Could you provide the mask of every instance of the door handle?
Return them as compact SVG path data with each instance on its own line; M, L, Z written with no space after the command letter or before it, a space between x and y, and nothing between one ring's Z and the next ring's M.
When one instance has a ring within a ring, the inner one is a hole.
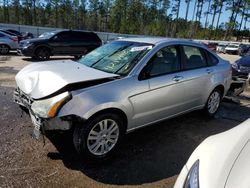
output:
M177 82L183 79L185 77L181 76L174 76L172 80Z
M211 68L207 69L206 68L206 72L209 74L213 72L213 69L209 69Z

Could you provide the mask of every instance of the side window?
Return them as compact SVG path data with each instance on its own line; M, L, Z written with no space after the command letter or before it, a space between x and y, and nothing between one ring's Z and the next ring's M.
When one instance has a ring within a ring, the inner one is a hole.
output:
M54 37L56 41L62 41L60 42L67 41L71 41L72 37L71 38L71 33L66 31L64 32L59 33Z
M0 33L0 37L4 37L6 35L4 35Z
M206 52L207 56L207 60L208 66L212 66L217 65L219 61L218 60L214 55L209 52Z
M170 73L175 72L180 70L180 64L178 50L176 46L167 46L169 47L165 47L160 50L153 56L149 62L147 69L147 71L150 75L151 76L155 76Z
M77 42L82 41L82 37L81 32L75 31L71 31L69 38L71 41L79 41Z
M204 53L202 53L201 49L197 48L198 47L188 46L183 46L184 55L185 63L184 69L192 69L199 68L207 66L206 59Z

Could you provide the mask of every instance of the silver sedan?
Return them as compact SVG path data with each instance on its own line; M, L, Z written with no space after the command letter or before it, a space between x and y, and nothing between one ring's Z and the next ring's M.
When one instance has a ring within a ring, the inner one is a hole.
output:
M124 134L139 128L195 110L203 109L207 115L212 116L216 113L223 97L229 88L231 80L231 67L229 63L198 43L186 40L178 40L162 38L125 38L107 44L91 52L77 62L67 60L51 61L31 64L22 69L16 76L17 88L14 94L14 101L27 109L35 126L34 134L37 138L41 130L51 130L58 129L63 130L74 129L73 139L76 150L87 158L102 159L112 154L117 148Z

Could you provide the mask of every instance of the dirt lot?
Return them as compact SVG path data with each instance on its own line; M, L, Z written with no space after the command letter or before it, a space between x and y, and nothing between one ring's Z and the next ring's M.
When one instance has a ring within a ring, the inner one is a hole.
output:
M27 115L22 113L18 106L12 102L12 94L15 86L14 77L18 71L27 64L31 63L30 59L19 57L13 54L6 57L0 56L0 104L1 108L0 121L0 187L87 187L85 188L100 187L161 187L168 188L172 187L176 178L182 167L196 146L209 136L229 129L237 125L247 119L250 114L250 95L248 91L239 97L240 103L223 102L218 114L216 118L212 119L204 118L199 111L193 112L180 117L169 120L159 124L136 131L126 136L121 147L119 152L111 159L101 164L93 164L83 162L73 149L70 133L51 133L45 140L45 146L41 139L38 141L32 139L30 135L33 127L30 119ZM223 55L224 58L232 62L239 57L235 56Z

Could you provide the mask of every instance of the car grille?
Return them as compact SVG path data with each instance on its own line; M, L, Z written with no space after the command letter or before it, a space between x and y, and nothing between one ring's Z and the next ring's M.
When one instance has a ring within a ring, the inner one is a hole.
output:
M250 73L250 67L242 66L240 66L240 72L246 73Z
M30 109L31 105L33 102L33 101L28 95L23 92L18 88L16 88L16 90L14 92L14 101L21 105L25 106L26 108Z

